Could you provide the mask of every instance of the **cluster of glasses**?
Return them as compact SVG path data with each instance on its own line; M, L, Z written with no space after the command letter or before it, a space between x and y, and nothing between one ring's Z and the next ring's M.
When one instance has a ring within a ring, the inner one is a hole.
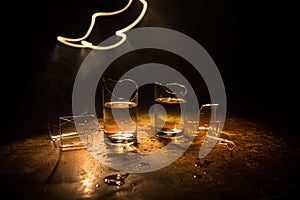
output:
M102 78L102 101L103 125L101 126L98 119L95 115L86 113L75 116L62 116L58 118L58 125L49 124L49 129L50 137L54 144L64 151L86 148L93 145L93 135L103 133L105 140L112 144L123 145L133 144L137 142L137 134L139 129L137 109L138 105L138 87L134 80L128 79L119 80L117 81L110 78ZM220 138L220 122L217 117L217 110L218 104L202 104L197 115L199 120L189 120L186 113L187 90L184 85L176 83L161 84L156 82L154 85L154 96L155 104L151 108L151 122L150 126L154 134L159 137L171 139L180 137L188 132L197 134L200 131L205 131L207 139L214 140L219 144L227 146L227 148L232 150L235 146L234 142Z

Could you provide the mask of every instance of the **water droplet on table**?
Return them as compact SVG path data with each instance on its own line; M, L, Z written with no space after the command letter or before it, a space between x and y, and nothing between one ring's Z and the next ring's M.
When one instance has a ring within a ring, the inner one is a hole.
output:
M193 175L194 179L201 179L203 176L200 174L195 174Z
M136 187L136 183L132 183L130 188L128 188L128 191L135 191Z
M104 179L104 182L109 185L113 185L118 186L123 185L125 182L125 178L127 178L129 174L127 173L125 174L118 174L106 176Z
M203 168L207 168L212 162L212 161L205 160L202 162L197 161L199 162L195 162L195 167Z

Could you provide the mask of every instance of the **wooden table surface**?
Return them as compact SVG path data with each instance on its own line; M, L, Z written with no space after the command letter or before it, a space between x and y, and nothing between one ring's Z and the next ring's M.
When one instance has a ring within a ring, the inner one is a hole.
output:
M300 154L299 141L297 137L288 137L283 130L249 120L235 117L227 117L222 133L221 138L231 140L236 146L232 151L220 144L216 144L206 157L199 159L198 154L204 138L204 133L200 131L191 143L187 151L178 159L166 167L155 171L144 173L128 173L116 170L100 162L86 149L62 152L54 146L47 132L20 140L16 140L0 147L0 176L2 183L1 190L10 197L20 199L144 199L258 199L270 199L291 198L299 195L299 166L297 162ZM125 174L124 183L118 186L105 183L105 177L117 174Z

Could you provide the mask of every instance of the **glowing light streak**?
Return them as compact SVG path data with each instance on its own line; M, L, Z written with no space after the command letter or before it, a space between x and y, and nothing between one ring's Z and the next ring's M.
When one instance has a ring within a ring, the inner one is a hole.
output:
M61 36L58 36L57 39L60 42L66 45L78 48L88 48L98 50L106 50L111 49L117 47L125 42L127 38L125 32L131 29L135 26L141 21L145 14L147 10L148 5L146 1L144 0L138 0L143 4L143 8L141 12L137 18L130 24L126 27L122 29L116 31L115 34L116 36L121 37L121 40L114 44L107 46L100 46L94 45L90 42L86 41L85 39L89 36L93 29L95 24L96 18L102 16L109 16L118 14L123 12L128 9L128 7L132 4L133 0L128 0L128 1L127 5L123 8L119 10L112 12L98 12L93 14L92 16L90 25L88 30L84 36L79 38L69 38ZM80 42L80 44L76 43L74 42Z

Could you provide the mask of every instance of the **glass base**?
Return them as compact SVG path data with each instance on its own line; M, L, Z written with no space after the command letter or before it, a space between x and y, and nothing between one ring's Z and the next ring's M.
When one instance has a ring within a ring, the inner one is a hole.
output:
M133 144L137 142L137 138L136 135L130 134L122 134L118 133L114 134L105 134L104 132L105 142L111 143L109 144L124 145L129 145Z
M161 137L169 138L173 138L183 136L184 132L183 130L179 129L166 129L164 128L158 131L156 131L156 136Z

